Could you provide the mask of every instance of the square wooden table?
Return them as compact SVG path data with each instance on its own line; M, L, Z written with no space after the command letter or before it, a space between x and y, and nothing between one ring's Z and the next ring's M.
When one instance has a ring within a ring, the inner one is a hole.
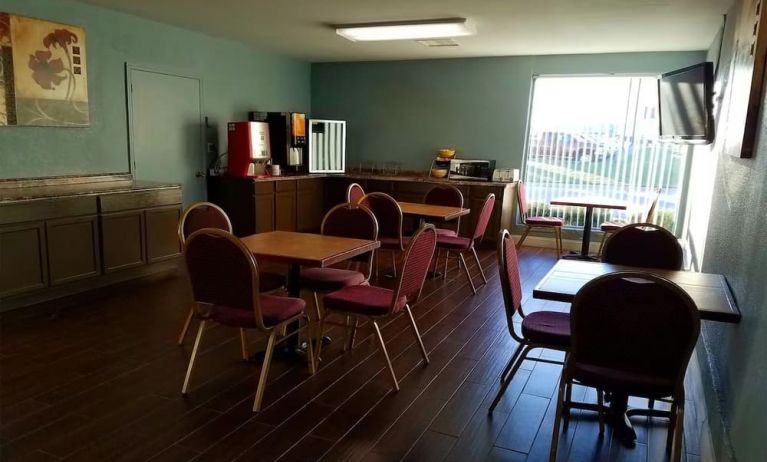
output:
M606 198L596 197L577 197L573 198L565 198L555 199L550 201L551 205L586 207L585 222L582 235L582 246L580 255L573 255L573 258L591 260L589 256L590 237L591 231L593 212L594 208L625 210L627 209L626 203Z
M287 283L289 297L300 298L300 292L301 266L320 267L327 267L354 257L374 250L380 247L380 242L371 240L365 240L308 233L277 231L273 231L241 237L241 240L256 258L260 259L289 264ZM293 336L293 344L288 346L289 351L284 353L290 356L298 349L298 336ZM290 327L291 331L299 329L297 324Z
M714 274L644 268L575 260L559 260L537 285L533 291L533 298L565 302L572 302L578 290L591 280L602 275L619 271L641 271L665 278L677 284L688 293L698 307L701 319L721 322L736 323L740 321L741 315L724 275Z
M436 219L444 221L449 221L469 214L471 210L466 208L445 206L419 203L403 202L398 202L403 214L406 215L416 216L422 219Z

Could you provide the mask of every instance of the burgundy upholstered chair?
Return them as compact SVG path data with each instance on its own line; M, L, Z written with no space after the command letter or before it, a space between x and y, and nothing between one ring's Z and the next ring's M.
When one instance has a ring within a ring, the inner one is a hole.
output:
M696 304L683 289L666 279L643 272L617 272L598 277L583 286L576 295L571 307L571 345L560 380L554 429L549 460L556 460L560 421L564 412L568 413L569 396L566 390L575 381L598 390L600 432L604 430L601 391L652 399L671 397L671 412L651 409L627 411L627 415L646 415L671 418L667 443L672 443L672 461L681 460L684 412L684 376L701 327Z
M607 263L639 267L678 270L682 268L683 262L683 250L676 237L663 227L648 223L637 223L624 226L618 230L607 240L603 252L602 260Z
M192 373L206 324L212 321L224 326L242 329L255 329L269 336L254 402L253 412L260 410L271 360L277 338L288 324L305 319L305 303L302 299L259 294L259 275L255 258L240 240L226 231L206 228L194 232L187 240L184 250L184 255L193 291L195 314L201 319L182 389L183 394L187 393ZM313 375L315 366L311 342L309 342L309 367ZM297 330L289 335L297 335Z
M208 202L196 202L186 209L179 222L177 233L182 249L187 238L194 232L200 229L207 228L218 229L232 233L232 226L230 220L225 211L215 204ZM285 276L276 273L264 272L259 276L260 292L269 292L285 286ZM185 338L194 314L193 306L189 311L178 338L178 345L182 344ZM241 343L243 359L248 359L247 342L244 331L241 331Z
M610 220L612 221L605 222L600 225L600 229L602 232L602 237L598 252L598 256L601 256L606 240L615 232L619 229L629 224L629 222L620 220ZM652 200L641 218L641 222L645 223L649 223L653 222L656 208L662 189L663 188L658 188L655 193L653 200Z
M526 185L520 180L517 185L517 199L520 216L525 229L516 245L517 249L521 248L530 231L536 228L549 230L553 230L554 234L557 257L561 256L563 248L561 230L564 223L564 219L557 217L529 216L529 207L526 195Z
M391 253L394 278L397 276L396 263L397 256L400 252L404 251L407 239L403 237L403 216L402 211L398 203L394 198L387 194L382 192L373 192L367 194L360 199L359 203L365 206L372 211L378 222L379 229L378 238L381 244L376 256L376 273L380 262L380 251L385 250Z
M348 186L346 196L348 204L349 203L357 204L364 196L365 192L361 185L357 183L352 183Z
M495 200L495 195L491 193L486 197L476 223L475 228L471 237L438 235L437 249L458 253L459 260L464 269L473 291L476 295L476 288L474 284L463 254L470 251L473 255L481 276L485 285L487 281L479 259L474 246L480 241L484 235L493 211ZM447 273L447 261L445 271Z
M464 203L464 197L460 190L454 186L450 185L436 185L425 194L423 201L426 204L462 208ZM441 227L436 227L438 236L444 235L453 236L457 236L460 228L460 216L459 218L443 223Z
M357 262L365 264L365 272L338 268L304 268L301 273L301 287L313 291L317 320L322 317L318 293L326 294L349 286L365 284L369 281L372 270L373 251L349 259L350 262ZM325 215L321 227L321 234L328 235L369 240L376 240L378 236L378 223L372 212L363 205L352 203L336 205ZM350 338L345 344L353 347L356 323L352 328Z
M377 321L397 315L404 311L407 313L425 364L429 364L429 359L411 311L411 306L418 302L435 248L437 236L433 225L425 225L411 238L403 258L402 270L393 290L381 287L366 285L350 286L326 295L323 303L325 311L353 317L367 319L372 323L389 370L394 390L400 389ZM323 316L320 330L324 329L324 323L327 316ZM317 349L318 359L321 351L321 342Z
M523 295L516 249L512 238L508 231L504 229L500 233L498 243L498 264L509 333L518 344L501 376L501 387L490 407L489 412L493 412L522 363L527 360L558 364L563 362L543 358L527 357L531 350L538 348L543 348L561 351L567 351L570 344L570 316L566 313L543 311L533 312L526 316L522 309L522 301ZM514 323L514 317L517 313L522 320L521 325L521 335L517 333Z

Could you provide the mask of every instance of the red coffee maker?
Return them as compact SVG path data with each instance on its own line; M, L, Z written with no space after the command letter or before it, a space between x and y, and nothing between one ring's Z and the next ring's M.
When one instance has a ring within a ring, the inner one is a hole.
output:
M228 127L228 175L236 177L257 177L266 175L266 165L271 160L270 149L269 126L266 122L229 122Z

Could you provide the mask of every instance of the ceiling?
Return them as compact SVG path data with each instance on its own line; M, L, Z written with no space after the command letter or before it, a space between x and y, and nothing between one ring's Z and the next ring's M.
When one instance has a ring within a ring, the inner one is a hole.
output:
M244 43L255 48L316 62L410 59L515 55L698 50L707 49L733 0L129 0L80 0L85 3L102 6ZM351 42L337 35L328 24L439 18L444 17L466 17L476 24L477 36L457 38L458 47L429 48L413 41L375 42Z

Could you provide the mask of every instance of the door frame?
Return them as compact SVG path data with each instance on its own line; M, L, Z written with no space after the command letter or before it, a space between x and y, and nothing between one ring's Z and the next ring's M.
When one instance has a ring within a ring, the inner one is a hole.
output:
M207 168L205 154L204 106L203 89L203 80L199 76L191 75L169 68L152 65L146 65L137 63L125 62L125 78L126 84L125 88L127 113L128 135L128 150L129 172L134 176L136 172L135 155L134 150L135 142L134 123L133 123L135 111L133 107L132 90L133 86L132 75L132 70L189 79L197 81L199 90L200 138L198 142L200 171L205 174ZM203 184L203 197L207 196L206 189Z

